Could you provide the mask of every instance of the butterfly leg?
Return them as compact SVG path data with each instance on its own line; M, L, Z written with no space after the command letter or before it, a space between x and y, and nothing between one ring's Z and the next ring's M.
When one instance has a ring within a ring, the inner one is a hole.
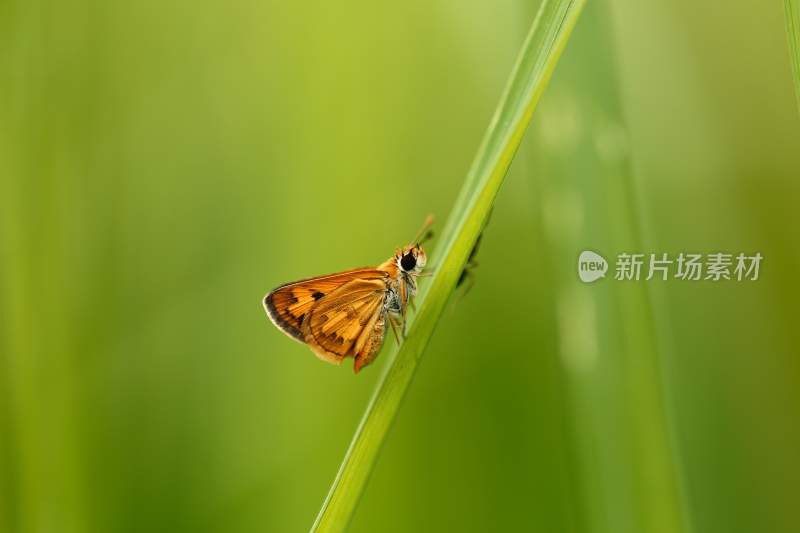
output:
M392 315L389 315L388 318L389 323L393 332L398 346L401 344L400 339L399 335L398 337L397 327L393 318Z
M389 315L389 319L392 324L393 328L397 327L400 331L399 338L401 340L405 340L406 336L405 325L406 321L403 314L397 314L393 315Z
M400 318L401 322L401 335L403 340L405 340L406 336L407 309L407 307L404 307ZM413 298L413 293L408 295L408 304L416 313L416 308L414 307Z
M386 309L389 322L394 332L398 345L400 344L400 340L405 338L404 320L405 314L405 306L403 302L403 297L395 290L390 290L387 299ZM397 331L398 322L401 322L403 326L400 337L398 336Z

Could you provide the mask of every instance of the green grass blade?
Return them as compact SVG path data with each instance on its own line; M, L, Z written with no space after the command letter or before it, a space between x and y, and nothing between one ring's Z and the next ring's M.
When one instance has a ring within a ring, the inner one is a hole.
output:
M800 111L800 0L785 0L785 10L786 28L789 45L793 76L798 107L798 111Z
M515 64L503 95L442 234L434 273L429 283L423 286L418 297L418 311L409 326L407 339L396 352L366 410L328 495L312 528L313 532L338 532L346 529L373 466L382 443L414 374L417 365L451 294L461 271L485 221L533 113L586 0L544 0Z

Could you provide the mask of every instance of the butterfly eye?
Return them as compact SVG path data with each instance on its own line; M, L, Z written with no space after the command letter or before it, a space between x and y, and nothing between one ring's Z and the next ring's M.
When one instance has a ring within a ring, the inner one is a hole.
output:
M400 264L402 269L408 272L414 269L416 265L416 258L410 251L401 257Z

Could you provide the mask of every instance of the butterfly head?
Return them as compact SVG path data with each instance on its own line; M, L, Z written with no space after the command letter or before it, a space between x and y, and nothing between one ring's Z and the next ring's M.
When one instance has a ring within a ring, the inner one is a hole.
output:
M425 252L420 244L413 244L399 250L396 255L397 264L401 271L410 275L417 275L421 272L425 265L427 260Z
M395 256L396 263L402 273L408 276L414 276L419 275L425 266L427 259L426 255L422 247L422 243L433 237L433 232L430 228L433 222L433 215L428 215L422 227L417 234L412 244L401 249L397 249Z

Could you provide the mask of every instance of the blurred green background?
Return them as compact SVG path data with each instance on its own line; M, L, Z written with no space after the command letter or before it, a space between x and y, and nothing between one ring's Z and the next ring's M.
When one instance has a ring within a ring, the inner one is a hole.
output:
M325 364L277 331L264 316L259 298L281 282L382 261L410 239L428 212L445 220L539 3L514 0L309 3L0 1L0 532L303 531L311 526L387 357L360 374ZM389 437L352 523L351 531L792 532L800 530L800 332L797 327L800 137L780 2L593 1L579 22L495 206L480 252L473 290L447 309ZM759 282L580 283L574 270L578 252L588 247L612 256L634 245L640 252L761 252L765 257Z

